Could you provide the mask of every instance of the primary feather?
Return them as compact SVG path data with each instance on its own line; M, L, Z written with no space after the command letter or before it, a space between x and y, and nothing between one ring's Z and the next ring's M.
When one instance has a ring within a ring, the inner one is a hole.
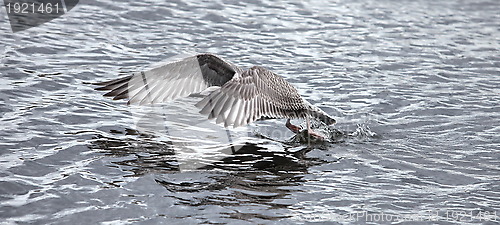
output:
M299 118L314 117L329 125L335 123L334 119L320 109L314 106L302 98L294 87L280 76L262 67L257 66L244 70L226 61L215 55L206 53L192 56L176 61L164 64L144 72L135 73L129 76L95 84L101 86L95 90L109 91L103 96L111 96L115 100L128 98L128 104L150 104L164 102L204 91L207 88L215 86L219 87L195 105L201 109L200 113L207 115L210 120L216 118L216 123L223 123L226 127L231 126L236 127L245 125L259 119L286 118Z

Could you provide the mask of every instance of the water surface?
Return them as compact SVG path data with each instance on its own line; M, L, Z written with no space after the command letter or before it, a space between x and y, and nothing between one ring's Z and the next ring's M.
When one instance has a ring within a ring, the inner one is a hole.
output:
M404 223L403 219L417 215L432 219L423 223L434 224L477 223L494 224L484 219L500 219L499 125L500 121L500 3L494 0L476 1L284 1L277 3L270 1L106 1L95 0L81 2L67 14L46 24L13 34L7 22L1 23L0 65L0 224L299 224L383 223L367 215L385 214L395 216L389 223ZM136 127L137 113L148 112L149 108L137 109L128 107L124 102L104 98L87 83L111 79L143 69L154 63L187 51L215 53L241 66L261 65L274 71L296 86L304 97L337 119L336 129L347 135L341 141L306 144L288 143L293 134L284 128L284 120L269 121L230 131L230 141L224 130L210 123L196 122L190 125L213 132L184 132L182 110L191 111L187 100L160 106L169 132L146 133ZM481 218L484 213L498 216ZM362 215L353 221L350 215Z

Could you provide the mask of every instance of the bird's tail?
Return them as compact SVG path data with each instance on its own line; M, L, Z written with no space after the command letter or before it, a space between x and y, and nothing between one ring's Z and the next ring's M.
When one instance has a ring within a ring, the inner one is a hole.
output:
M310 110L309 114L310 116L319 120L328 125L331 125L336 123L336 120L319 108L310 104Z

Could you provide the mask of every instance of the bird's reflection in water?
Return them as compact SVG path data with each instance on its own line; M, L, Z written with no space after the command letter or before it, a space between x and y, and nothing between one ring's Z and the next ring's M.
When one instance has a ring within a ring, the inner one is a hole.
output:
M262 204L272 208L286 208L296 203L294 199L287 197L292 192L300 191L300 187L309 167L325 163L321 159L308 157L306 153L314 149L307 145L291 145L259 139L255 142L244 142L235 152L233 146L228 145L226 151L232 154L193 170L184 170L177 157L176 148L172 143L161 141L154 141L154 137L138 133L132 130L126 130L133 138L121 139L99 136L93 141L93 148L100 149L104 154L123 159L112 162L124 170L133 172L133 176L141 176L148 173L153 173L157 183L169 190L169 196L178 199L178 204L185 204L197 206L212 205L241 207L245 205ZM278 219L284 217L280 215L268 215L260 214L255 216L265 217L269 219ZM248 216L236 211L230 217Z
M151 172L174 171L180 170L176 161L175 152L171 145L161 141L157 141L154 137L147 134L143 134L131 129L127 129L123 131L112 130L111 133L119 135L124 138L113 137L100 135L95 136L95 140L93 140L90 148L99 150L102 154L119 159L112 162L120 166L124 166L123 169L134 173L130 176L140 176Z
M305 154L313 148L307 145L293 144L294 140L305 137L294 137L300 135L296 135L288 141L279 143L266 140L262 140L255 143L247 142L240 144L228 144L224 147L216 148L221 152L231 152L225 157L202 166L196 168L196 170L213 171L228 171L232 172L254 170L264 170L273 173L278 173L281 171L305 171L307 165L315 163L315 159L306 157ZM92 142L91 148L98 149L104 154L118 158L120 157L127 158L122 161L117 161L113 163L133 168L134 176L139 176L149 172L181 171L177 155L181 154L176 146L169 141L158 141L153 136L130 129L124 131L118 131L114 130L110 133L121 134L125 134L125 138L121 138L97 135ZM312 147L321 148L321 145L317 144Z

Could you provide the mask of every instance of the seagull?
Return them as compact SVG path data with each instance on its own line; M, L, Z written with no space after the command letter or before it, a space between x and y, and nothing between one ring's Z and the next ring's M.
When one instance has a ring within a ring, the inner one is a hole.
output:
M296 88L280 76L267 69L260 66L254 66L246 70L231 63L214 54L208 53L202 53L167 62L142 72L138 72L118 79L93 84L100 86L95 90L108 91L104 96L113 97L113 100L128 99L128 104L136 104L141 105L161 103L202 92L210 92L195 106L201 109L200 113L208 116L208 119L216 119L216 123L223 123L225 128L231 126L235 128L262 119L273 119L286 118L286 127L296 134L300 133L300 128L290 123L290 119L306 119L308 134L317 138L323 139L323 137L312 130L310 119L314 118L328 125L336 124L336 120L319 108L313 105L300 96Z

